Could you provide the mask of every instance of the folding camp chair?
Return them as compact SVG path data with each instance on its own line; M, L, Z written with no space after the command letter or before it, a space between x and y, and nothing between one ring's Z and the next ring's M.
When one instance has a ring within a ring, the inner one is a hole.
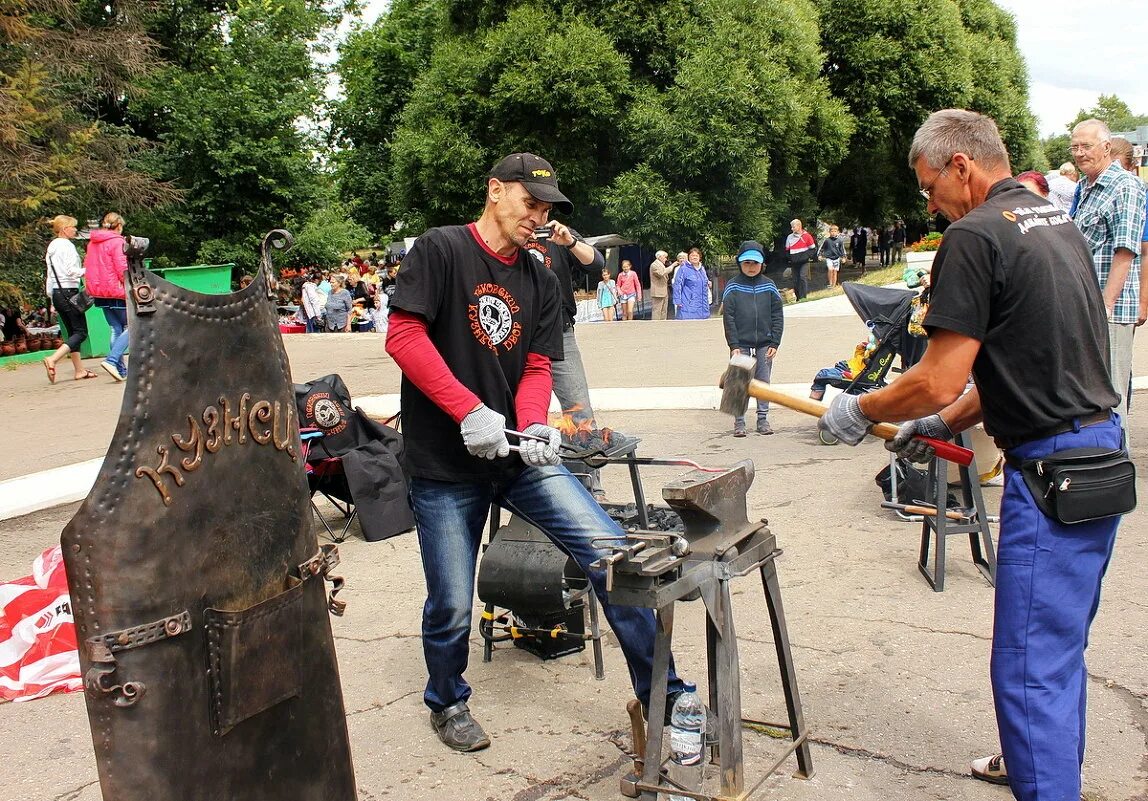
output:
M323 433L317 429L301 429L301 434L308 484L309 502L313 512L333 542L342 543L346 538L350 528L358 515L348 486L341 457L324 455L321 447L316 447L322 441ZM337 534L325 517L315 501L315 494L321 495L342 514L345 521L341 531Z
M351 526L357 518L358 512L346 477L342 458L328 453L323 444L324 432L317 428L304 428L300 430L308 483L309 501L314 514L332 541L338 543L345 541ZM315 494L321 495L340 512L344 520L341 531L337 533L322 513L315 500ZM383 425L398 429L399 413L383 421Z

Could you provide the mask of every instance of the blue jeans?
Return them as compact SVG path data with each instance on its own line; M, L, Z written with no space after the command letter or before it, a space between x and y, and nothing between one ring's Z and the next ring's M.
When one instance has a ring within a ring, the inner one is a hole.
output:
M768 383L771 377L773 359L766 355L766 347L751 348L739 347L740 351L746 355L751 355L755 357L755 368L754 379ZM770 406L767 400L757 399L757 419L759 423L766 422ZM735 416L735 425L744 427L745 421L744 415Z
M1098 608L1102 580L1112 554L1119 517L1068 525L1047 517L1037 508L1019 470L1006 467L998 547L991 677L1000 740L1013 796L1022 801L1079 801L1085 741L1086 695L1088 677L1084 657L1090 626ZM1121 427L1115 415L1113 420L1031 442L1009 450L1009 458L1032 459L1070 448L1100 446L1114 449L1121 447Z
M106 361L115 365L121 374L126 374L126 366L123 359L125 353L128 349L129 341L127 325L127 316L126 301L122 299L113 299L95 298L95 305L100 307L111 330L111 336L110 349Z
M635 694L646 705L649 701L655 629L654 613L648 609L609 605L605 592L603 571L590 569L590 563L605 554L590 543L593 537L621 535L622 531L574 476L563 467L526 468L514 479L505 483L453 483L414 477L410 478L410 496L415 516L428 595L423 611L422 642L429 676L423 699L433 712L469 698L472 690L463 677L468 661L477 557L492 501L542 530L562 551L571 556L588 577L625 656ZM668 689L671 693L683 689L671 662Z
M816 374L811 387L811 392L821 393L823 395L828 385L835 382L846 381L851 381L845 375L849 368L847 361L842 360L835 363L834 367L828 368L823 368Z

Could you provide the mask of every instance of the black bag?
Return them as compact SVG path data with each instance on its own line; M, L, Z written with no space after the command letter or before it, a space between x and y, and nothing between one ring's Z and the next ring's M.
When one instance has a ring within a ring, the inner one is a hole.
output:
M83 288L79 288L77 292L68 299L69 303L82 313L86 311L93 306L94 300L90 294Z
M82 314L88 310L94 304L94 300L90 294L83 288L78 288L75 294L68 298L68 302ZM49 261L49 266L56 283L56 288L63 290L62 286L53 264Z
M1125 450L1112 450L1100 447L1083 447L1064 450L1043 458L1024 461L1021 465L1021 473L1037 505L1045 515L1066 524L1086 522L1124 514L1136 507L1135 467Z

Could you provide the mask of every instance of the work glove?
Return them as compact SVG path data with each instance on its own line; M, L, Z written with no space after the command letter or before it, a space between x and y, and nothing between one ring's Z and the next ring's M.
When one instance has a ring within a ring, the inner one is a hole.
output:
M559 449L561 442L561 435L559 431L546 425L535 423L525 429L523 433L548 438L550 442L546 443L523 437L520 441L520 455L523 461L529 466L540 467L548 465L553 466L560 464L561 460Z
M823 415L819 418L818 425L819 429L827 432L842 442L854 446L861 442L873 424L861 411L858 396L844 393L835 397Z
M510 452L509 443L504 432L505 424L504 416L484 405L469 413L461 422L460 429L465 447L470 454L480 458L491 459L508 456Z
M930 416L905 422L901 424L894 439L885 443L886 449L895 453L900 457L911 461L923 463L932 460L935 455L935 450L931 445L915 437L923 436L946 441L953 438L953 433L938 413Z

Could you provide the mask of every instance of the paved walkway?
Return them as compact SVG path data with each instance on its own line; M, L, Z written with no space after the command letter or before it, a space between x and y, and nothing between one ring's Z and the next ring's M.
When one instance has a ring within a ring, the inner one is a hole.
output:
M122 386L109 380L47 383L41 364L19 366L0 379L0 409L8 409L7 447L0 455L0 521L87 497L118 419ZM600 413L637 410L716 409L721 397L715 386L727 359L720 318L701 321L587 323L577 327L595 410ZM373 334L285 336L294 379L302 382L332 372L340 373L367 414L386 418L398 410L399 371L383 349L383 336ZM786 335L774 368L773 381L778 389L803 397L815 371L850 354L854 344L867 334L844 294L786 307ZM1137 364L1148 365L1148 339L1139 338ZM1135 388L1148 388L1148 375L1134 381Z

